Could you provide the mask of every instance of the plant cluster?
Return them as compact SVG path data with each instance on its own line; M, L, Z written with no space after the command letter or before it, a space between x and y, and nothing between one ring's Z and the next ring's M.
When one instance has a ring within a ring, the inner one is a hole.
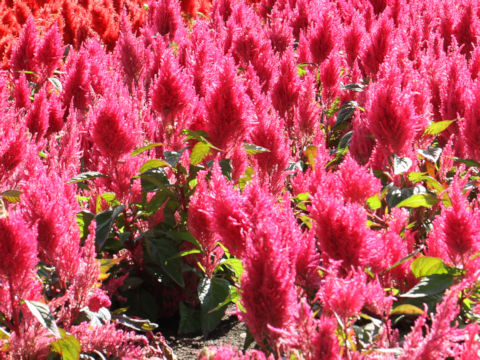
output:
M248 326L247 346L254 342L255 350L244 351L227 346L207 349L199 354L200 360L247 359L479 359L480 246L478 184L480 168L480 8L475 1L367 0L262 0L255 2L223 0L185 5L173 0L99 2L91 0L74 3L90 15L75 17L84 29L71 32L68 23L45 23L42 13L73 11L71 1L50 5L40 1L14 1L4 16L28 8L23 27L0 77L0 254L0 359L140 359L172 357L155 323L178 314L178 332L208 334L218 325L229 303L235 303L237 317ZM111 20L94 15L97 5Z

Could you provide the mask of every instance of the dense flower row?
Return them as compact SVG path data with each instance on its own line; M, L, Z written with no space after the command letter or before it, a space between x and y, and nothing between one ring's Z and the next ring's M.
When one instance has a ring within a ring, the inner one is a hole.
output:
M480 164L480 8L475 1L365 0L262 0L255 3L227 0L188 4L187 13L205 12L196 18L182 17L180 4L174 0L152 0L144 7L135 1L42 3L14 1L2 12L12 25L25 23L0 79L1 181L0 254L0 358L37 359L53 352L61 355L65 344L91 356L96 351L113 358L168 357L160 334L153 336L153 323L112 312L128 306L127 315L155 320L180 312L179 331L212 331L229 301L237 303L239 319L246 323L258 349L244 353L230 347L209 350L201 357L211 359L391 359L478 359L478 282L480 274L477 187ZM41 22L42 13L62 13L60 23ZM70 19L74 7L86 15Z

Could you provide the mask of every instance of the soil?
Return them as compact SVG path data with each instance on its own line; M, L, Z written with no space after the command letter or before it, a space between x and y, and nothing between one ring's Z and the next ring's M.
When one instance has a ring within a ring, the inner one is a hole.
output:
M178 335L173 328L162 329L162 333L177 360L193 360L198 359L198 355L203 348L207 348L213 346L230 345L239 349L243 349L246 337L246 325L238 320L236 315L225 315L218 327L206 337L200 334L182 335ZM226 310L233 310L234 308Z

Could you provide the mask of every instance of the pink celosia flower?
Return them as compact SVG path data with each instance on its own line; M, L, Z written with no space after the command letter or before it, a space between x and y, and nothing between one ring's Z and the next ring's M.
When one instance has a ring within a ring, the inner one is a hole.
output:
M21 70L36 71L37 67L37 47L38 43L37 34L33 16L29 16L26 22L19 40L13 49L10 61L11 68L14 73L15 78L19 76Z
M67 63L67 69L69 69L63 82L64 91L63 94L63 107L68 109L72 100L75 107L80 110L86 110L89 103L90 81L90 63L87 59L87 55L83 50L81 53L72 55Z
M162 36L167 36L170 41L178 42L182 40L186 33L183 22L181 17L180 6L179 2L176 0L152 0L149 2L148 23L149 28L154 34L158 33Z
M464 141L468 157L476 160L480 160L480 145L478 140L477 135L480 130L480 92L480 82L477 81L473 86L472 97L465 112L465 117L463 122L460 127L463 140Z
M371 41L366 47L362 62L368 76L375 76L380 66L383 62L388 53L393 42L394 32L393 34L394 29L393 24L386 14L382 14L379 19L372 34Z
M46 133L49 125L48 101L46 97L46 91L44 87L35 97L33 105L29 110L25 118L25 122L28 129L33 136L37 141L43 137Z
M49 123L47 132L47 136L53 133L56 133L63 129L64 123L63 116L64 112L61 102L58 96L52 93L49 100Z
M380 180L374 176L371 172L368 172L366 168L359 165L351 156L347 155L344 160L339 166L338 177L340 181L340 190L345 200L355 202L362 204L370 197L375 194L380 192L381 188Z
M115 52L126 78L125 79L128 86L131 87L133 82L136 86L144 69L145 65L144 47L140 40L136 38L132 32L131 26L126 17L124 12L122 16L120 35L115 48Z
M366 278L366 274L361 271L351 273L347 278L339 278L333 275L327 276L323 285L317 293L316 298L322 302L325 311L330 314L334 313L338 315L345 325L349 318L359 313L363 306L366 300L367 291Z
M310 212L311 217L314 221L318 244L324 257L336 260L343 260L343 269L348 269L352 266L360 266L365 265L368 261L369 253L369 249L376 240L376 236L371 230L366 227L366 214L361 205L354 203L349 203L345 204L344 201L330 194L319 191L313 196Z
M16 108L20 109L23 108L28 108L30 103L31 89L30 89L24 72L23 71L15 82L14 94L15 104Z
M249 131L249 127L254 123L250 99L244 93L244 88L237 78L235 68L232 61L227 58L224 62L220 71L218 86L210 88L205 101L208 122L207 125L207 131L213 144L223 150L228 152L234 146L245 139Z
M470 58L472 50L477 46L480 35L480 22L478 18L478 5L476 6L470 2L466 2L459 12L460 17L458 22L454 30L454 34L458 43L462 46L461 53L465 55L467 59Z
M55 23L46 34L41 42L38 47L37 60L42 72L42 76L41 80L45 80L52 75L64 53L64 49L62 45L61 35L58 30L58 28Z
M242 304L247 313L238 313L239 318L246 323L255 339L260 346L273 345L279 340L280 335L273 332L269 328L285 330L292 326L295 322L295 317L298 311L298 305L296 291L294 286L295 274L295 268L290 264L286 239L281 236L281 226L276 224L268 217L258 222L253 237L249 238L244 260L245 271L241 281Z
M434 256L440 257L449 263L456 265L465 263L470 255L472 255L480 250L480 235L477 230L478 226L478 217L477 210L472 210L468 201L462 191L464 181L459 179L455 179L450 186L448 194L451 200L452 206L448 208L442 206L442 212L433 222L432 230L429 235L427 240L427 244L429 248L428 253Z
M95 111L94 115L95 121L93 131L93 138L96 145L103 154L111 158L117 159L133 150L136 144L135 130L133 126L133 119L125 105L120 102L112 96L104 100Z
M108 308L111 304L111 302L108 296L101 290L97 288L95 289L94 289L88 300L88 306L91 311L95 312L99 311L100 308L104 307Z
M312 62L320 65L327 59L334 48L337 41L337 30L339 25L335 22L336 15L334 11L326 6L322 13L316 14L318 21L316 24L311 26L306 35L309 43L309 48L312 58Z

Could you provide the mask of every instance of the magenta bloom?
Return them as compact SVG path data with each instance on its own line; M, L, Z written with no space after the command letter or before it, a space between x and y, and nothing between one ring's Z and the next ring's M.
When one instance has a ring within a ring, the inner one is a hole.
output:
M447 262L455 265L464 264L468 261L468 257L472 255L480 250L480 235L478 231L479 224L478 215L478 211L470 209L470 205L462 191L463 182L457 179L450 186L449 196L451 200L452 206L448 208L442 207L442 212L433 222L432 230L428 237L427 242L429 249L427 254L440 257Z
M232 61L228 59L224 61L219 78L219 82L218 86L212 86L206 96L207 126L207 131L213 144L222 150L227 151L246 138L253 118L251 101L244 92L244 88L237 78L235 66Z
M105 99L95 112L95 122L93 132L93 138L96 145L105 156L115 159L117 159L133 150L136 143L134 127L132 123L133 119L128 115L128 111L118 98L110 97Z
M36 71L37 65L37 48L38 42L37 33L33 17L29 16L26 22L19 40L13 48L10 61L10 65L15 77L19 76L21 70Z
M55 23L45 35L43 39L38 48L37 60L42 70L42 80L45 80L52 75L64 53L64 48L62 44L61 34L59 33L58 28Z

